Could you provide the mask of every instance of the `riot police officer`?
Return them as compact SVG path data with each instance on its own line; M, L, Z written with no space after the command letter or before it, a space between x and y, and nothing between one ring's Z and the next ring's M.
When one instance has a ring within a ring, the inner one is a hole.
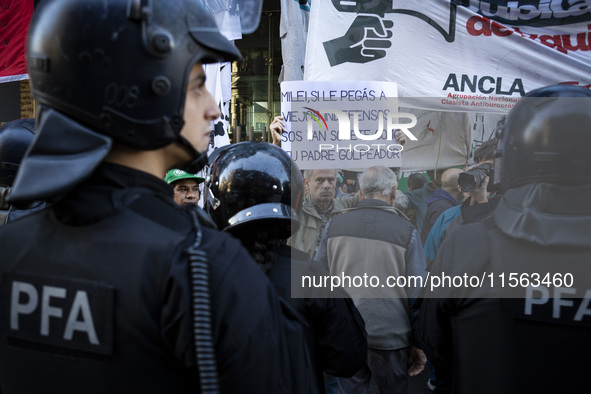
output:
M284 352L286 319L272 285L236 240L217 231L198 208L186 211L179 208L172 199L172 187L162 180L168 168L181 168L194 174L205 162L211 121L220 116L218 107L204 85L203 63L240 59L240 52L220 34L213 18L197 0L43 0L36 11L29 28L27 59L34 97L39 101L37 138L24 160L9 198L11 202L50 199L51 206L0 229L1 260L0 385L1 393L193 393L198 392L255 393L298 392L283 372L295 361Z
M0 127L0 226L17 219L18 218L41 209L45 206L45 202L33 202L21 207L16 207L8 203L5 199L13 183L24 154L31 144L34 138L35 132L34 125L34 119L27 118L15 120L6 123Z
M445 290L425 294L421 308L418 338L426 354L436 367L438 374L437 392L472 393L549 393L582 391L589 385L586 381L591 362L585 350L591 348L591 282L588 269L591 258L591 212L587 196L591 193L591 157L587 151L591 138L591 90L575 86L557 85L534 90L523 97L508 114L504 126L500 129L495 161L495 179L505 191L493 215L482 222L457 227L443 243L433 264L430 276L438 278L469 278L469 282L455 281Z
M324 391L323 372L334 376L351 377L364 365L367 352L367 343L363 320L356 307L343 289L337 287L332 293L321 287L305 287L302 283L302 278L311 277L324 278L331 274L318 262L313 260L304 252L286 245L287 239L300 228L298 212L303 206L303 179L297 166L281 148L265 142L242 142L218 150L206 182L205 207L220 229L237 237L269 278L281 296L306 318L307 324L305 341L309 344L315 375L309 377L320 393ZM296 345L290 347L291 351L295 351Z

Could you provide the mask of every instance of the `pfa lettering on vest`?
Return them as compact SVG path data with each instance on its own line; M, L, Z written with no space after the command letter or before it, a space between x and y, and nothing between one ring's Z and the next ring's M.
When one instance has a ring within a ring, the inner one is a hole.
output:
M526 289L525 298L519 301L519 305L514 306L514 313L517 318L525 320L565 325L587 327L591 328L591 289L578 288L554 287L537 286L537 287L530 286Z
M19 273L5 274L0 283L2 302L1 330L14 345L34 348L58 353L64 349L106 355L113 354L114 288L106 283L74 279L68 279Z

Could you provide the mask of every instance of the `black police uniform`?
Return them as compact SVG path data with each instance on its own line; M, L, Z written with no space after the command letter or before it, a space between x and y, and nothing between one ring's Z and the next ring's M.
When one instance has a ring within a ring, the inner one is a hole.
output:
M499 202L493 215L482 222L457 227L443 243L431 270L431 275L484 275L485 282L482 288L459 287L446 294L454 297L425 298L421 305L417 341L437 370L438 378L437 392L493 394L502 393L565 393L584 392L588 384L587 374L591 367L591 359L587 353L591 346L591 280L586 267L591 259L591 247L588 236L591 232L591 212L584 196L591 192L591 185L572 187L542 183L525 185L508 190ZM533 273L540 274L541 283L546 273L560 274L561 281L534 287ZM527 272L532 288L524 282L510 288L509 276L512 272L517 278ZM571 287L568 273L574 275ZM506 275L502 284L500 274Z
M324 392L324 381L323 372L333 376L346 377L351 377L364 366L367 353L367 334L364 327L363 319L355 306L344 290L336 289L331 295L328 288L302 288L301 277L306 276L316 276L322 278L330 275L318 261L313 260L305 253L283 244L278 250L272 267L268 274L279 295L283 297L299 312L305 317L307 324L306 335L316 376L316 383L322 392Z
M1 260L0 390L3 394L22 393L195 393L200 391L194 351L188 257L185 251L194 241L195 228L191 216L173 203L171 186L148 174L110 163L102 163L92 176L56 204L0 229ZM222 393L274 393L287 391L282 381L281 363L268 361L265 356L282 345L280 322L281 314L274 289L237 240L209 228L202 220L202 248L208 255L213 333ZM247 366L256 359L256 370Z

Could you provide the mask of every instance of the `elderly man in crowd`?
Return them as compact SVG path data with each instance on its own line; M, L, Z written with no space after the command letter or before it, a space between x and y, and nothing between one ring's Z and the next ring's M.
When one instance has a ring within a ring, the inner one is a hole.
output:
M409 375L414 376L423 370L426 360L423 352L412 345L413 322L417 312L414 301L420 292L420 286L401 283L397 286L386 285L388 278L409 277L424 278L426 274L424 254L417 230L394 206L397 184L396 173L385 167L377 166L366 169L360 178L360 201L357 206L333 218L327 225L315 258L325 264L334 277L344 278L342 285L351 296L364 319L368 336L368 353L365 366L351 378L338 378L339 393L366 393L372 375L381 393L409 393ZM346 278L368 278L369 282L358 286L358 279L347 282Z

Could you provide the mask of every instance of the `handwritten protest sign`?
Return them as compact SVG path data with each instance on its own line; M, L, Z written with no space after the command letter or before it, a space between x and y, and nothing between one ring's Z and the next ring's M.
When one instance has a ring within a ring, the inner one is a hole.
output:
M281 83L281 110L286 126L286 131L282 136L282 148L288 152L301 169L319 169L328 168L357 169L377 165L392 167L400 167L402 146L395 140L395 132L399 129L406 129L407 138L413 138L411 128L417 123L413 115L398 112L397 93L397 84L389 82L354 81L325 82L317 81L290 81Z

